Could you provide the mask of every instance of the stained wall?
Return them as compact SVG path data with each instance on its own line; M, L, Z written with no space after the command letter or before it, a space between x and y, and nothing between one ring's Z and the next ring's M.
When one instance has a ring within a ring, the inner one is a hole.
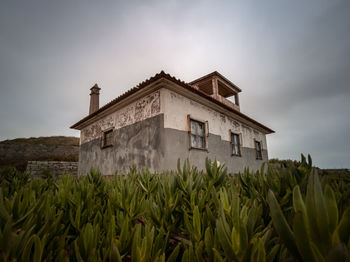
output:
M159 170L164 159L163 134L163 114L160 114L135 123L113 130L113 146L101 148L101 142L100 138L93 139L82 144L80 148L79 163L79 175L86 174L92 168L98 169L100 171L105 175L112 175L117 172L121 173L129 170L134 164L138 169L147 168L154 173Z
M176 162L179 158L183 161L188 158L192 164L197 166L201 169L204 165L205 158L216 159L225 164L229 172L234 173L243 171L245 167L255 170L259 169L262 163L267 162L268 157L265 134L235 119L214 110L207 105L203 105L175 92L165 88L161 89L142 98L84 128L81 132L81 143L79 159L79 174L85 174L93 167L99 169L103 174L108 175L128 170L134 164L139 168L147 167L152 171L176 170ZM208 151L189 149L189 138L187 128L187 117L188 113L195 119L208 122ZM242 140L242 157L231 156L230 131L241 134ZM109 129L113 126L113 147L101 148L101 138L104 130ZM254 139L262 142L263 160L256 160Z
M162 113L164 113L164 128L169 128L181 131L187 131L187 124L186 120L189 113L194 118L203 121L208 121L209 127L209 133L219 136L224 141L230 141L230 130L235 133L242 135L242 146L255 149L254 139L262 142L262 148L267 150L266 135L259 131L232 118L214 110L207 106L194 101L170 90L163 88L165 89L161 89L162 109Z
M126 171L135 164L139 168L147 167L152 171L156 171L163 156L162 150L160 142L161 133L160 129L163 129L163 115L160 115L160 91L156 91L97 121L81 130L79 161L79 174L86 174L92 168L99 169L104 175L112 175L116 172L122 172ZM114 127L113 134L113 146L104 148L101 148L101 139L104 131Z
M132 103L121 109L116 111L109 115L93 123L81 130L80 145L90 141L101 137L103 131L113 127L114 129L118 129L135 123L146 119L156 115L160 113L160 91L157 91L140 99Z

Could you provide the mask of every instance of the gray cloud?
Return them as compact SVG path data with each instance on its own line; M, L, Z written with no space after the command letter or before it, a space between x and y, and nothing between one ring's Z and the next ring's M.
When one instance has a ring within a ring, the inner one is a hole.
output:
M268 1L155 1L106 1L48 1L4 2L0 3L0 93L0 139L19 137L61 134L79 136L78 131L70 130L69 126L87 114L89 100L88 89L96 82L102 87L101 104L106 103L128 89L163 69L187 82L216 69L242 88L241 101L242 111L274 129L278 132L268 137L270 156L282 158L299 158L300 152L311 153L317 165L324 167L349 167L350 145L347 138L350 93L349 83L350 54L349 17L350 1Z

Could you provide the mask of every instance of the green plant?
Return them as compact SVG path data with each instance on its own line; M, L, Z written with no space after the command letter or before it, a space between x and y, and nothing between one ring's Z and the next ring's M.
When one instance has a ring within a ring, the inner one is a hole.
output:
M315 169L309 179L306 196L304 201L299 185L295 186L293 193L293 205L294 213L292 221L288 222L281 209L272 191L269 191L268 199L270 207L273 224L280 237L293 257L300 260L309 261L317 261L336 260L341 258L345 261L350 259L350 208L344 211L340 219L337 205L333 191L329 185L325 185L323 190Z
M117 174L111 179L106 179L96 170L91 170L87 175L76 178L66 174L59 178L30 179L28 174L9 169L1 173L2 179L0 183L0 261L20 261L24 260L43 261L236 261L278 261L291 258L301 260L330 260L337 256L346 260L349 250L349 208L345 199L350 181L343 177L332 178L323 176L321 180L313 173L311 158L302 157L302 161L296 166L292 165L282 169L267 168L263 167L257 172L246 171L242 174L232 176L228 174L225 166L215 161L206 160L204 172L192 167L188 161L178 165L178 170L154 174L145 169L140 171L134 167L126 174Z

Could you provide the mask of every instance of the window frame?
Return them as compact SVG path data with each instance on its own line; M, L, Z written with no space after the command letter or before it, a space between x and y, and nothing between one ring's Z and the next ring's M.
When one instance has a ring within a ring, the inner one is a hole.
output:
M103 131L102 130L101 143L101 148L103 149L105 148L112 147L114 143L113 138L113 134L114 128L109 128L107 129ZM109 134L111 134L111 139L110 143L106 144L106 136Z
M263 149L262 148L262 141L261 141L254 139L254 143L256 154L256 158L257 160L261 160L263 159L262 154ZM257 146L257 145L259 145L259 150Z
M230 130L231 149L231 156L235 156L240 157L242 156L242 148L241 135L242 134L233 132ZM235 150L233 150L235 145L234 142L233 136L237 136L238 140L237 139L238 145L238 152L237 154L233 152Z
M208 121L201 120L193 117L189 115L187 115L187 126L189 142L189 150L193 149L198 150L208 151L208 144L209 128ZM203 124L204 130L203 139L204 137L204 147L196 147L192 145L192 141L191 139L192 135L199 136L196 134L192 134L191 125L191 121Z

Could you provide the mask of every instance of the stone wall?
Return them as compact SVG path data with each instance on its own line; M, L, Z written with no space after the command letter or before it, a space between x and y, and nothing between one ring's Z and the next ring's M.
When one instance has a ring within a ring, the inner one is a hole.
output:
M55 177L59 177L64 173L68 173L74 176L77 176L78 172L78 162L74 162L54 161L28 161L27 167L27 171L30 172L31 176L36 177L41 177L47 170Z
M41 144L10 142L12 141L6 142L0 142L0 166L14 166L18 169L22 171L26 170L27 162L30 161L78 161L79 153L79 146L53 145L49 145Z

